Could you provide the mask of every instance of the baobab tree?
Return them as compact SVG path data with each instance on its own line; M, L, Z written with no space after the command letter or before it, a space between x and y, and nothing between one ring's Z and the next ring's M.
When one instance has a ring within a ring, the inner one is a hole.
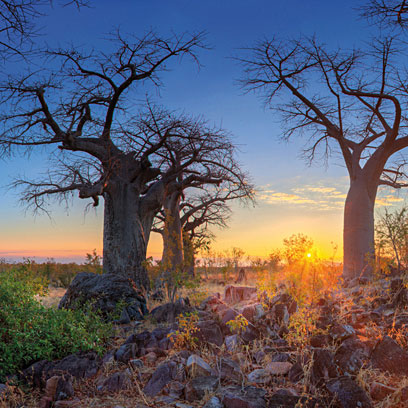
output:
M161 234L163 241L163 248L162 263L167 264L171 254L177 252L178 269L185 269L189 275L194 275L195 253L200 247L207 244L214 236L210 229L211 227L226 228L231 212L228 202L232 200L237 200L245 204L254 200L254 188L247 174L238 168L232 173L228 167L227 171L223 170L224 180L219 184L196 186L191 193L187 185L185 191L181 187L178 191L179 204L177 210L169 213L169 209L163 208L157 215L152 231ZM169 234L169 223L177 225L181 232ZM177 237L181 236L181 240Z
M103 264L105 272L116 273L131 277L140 286L148 287L148 277L143 263L153 218L160 209L166 183L175 179L174 169L162 169L160 151L176 129L182 132L186 124L161 110L148 106L146 113L136 117L135 106L128 102L136 96L132 91L148 82L160 86L160 73L167 68L170 60L190 55L196 62L196 51L204 46L202 35L192 35L174 36L169 39L161 38L152 33L140 38L124 38L118 33L115 39L116 50L110 54L103 52L81 53L76 49L49 51L46 56L54 58L43 71L11 79L2 86L1 145L6 153L10 148L20 147L26 149L42 146L56 146L59 167L51 169L46 180L31 181L19 180L14 184L26 186L23 198L38 208L44 208L44 198L53 194L65 196L77 190L81 199L91 198L96 206L102 196L104 200Z
M33 43L33 38L39 35L41 31L38 27L37 20L44 15L48 7L53 4L51 0L0 0L0 56L4 58L13 55L24 55L30 50ZM64 6L73 5L79 8L88 5L88 0L66 0L59 3Z
M183 221L181 217L182 208L186 208L186 204L181 202L187 190L209 190L208 186L213 186L212 191L218 191L213 195L220 200L222 196L225 202L233 197L237 198L245 196L252 197L253 193L253 187L249 180L248 175L243 171L236 158L236 149L228 133L221 129L210 129L201 121L195 121L191 132L197 133L195 138L190 138L191 142L187 144L180 143L179 139L175 140L175 145L165 144L169 148L167 157L170 168L180 168L180 164L187 161L192 163L188 166L184 166L184 170L169 185L165 193L162 214L164 218L162 233L163 239L163 250L162 265L167 272L181 271L184 267L183 228L193 213L185 214ZM200 206L196 211L203 210Z
M408 146L408 137L405 130L407 120L401 112L408 100L404 70L398 68L395 58L397 50L393 48L393 41L389 39L377 42L368 51L356 50L347 53L340 50L330 51L313 39L303 38L295 41L268 40L262 41L249 51L250 55L242 60L245 67L245 76L242 83L246 90L260 92L268 106L281 113L286 125L285 138L303 134L308 137L309 143L304 152L308 160L312 160L320 153L326 156L334 151L343 159L349 175L350 185L345 204L344 215L344 278L354 278L362 274L370 276L370 260L374 252L374 206L379 186L384 185L400 188L405 186L403 168L392 165L399 153Z

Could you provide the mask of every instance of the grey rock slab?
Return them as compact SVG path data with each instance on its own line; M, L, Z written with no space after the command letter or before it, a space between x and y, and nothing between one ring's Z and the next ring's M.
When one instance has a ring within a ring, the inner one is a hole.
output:
M392 374L401 375L408 375L408 353L396 342L391 338L386 335L383 339L378 342L373 351L371 356L371 360L373 367L381 370L386 371Z
M126 370L121 372L117 372L109 376L98 389L98 390L102 392L117 393L123 390L129 389L132 385L130 373Z
M209 401L202 407L204 408L223 408L223 405L219 398L215 396L212 396Z
M192 377L211 375L212 374L212 370L208 363L207 363L199 356L195 354L192 354L187 360L186 367L189 374Z
M226 408L266 408L267 406L265 397L266 395L266 391L260 388L255 387L251 386L247 386L242 388L238 386L234 386L232 387L228 387L222 391L222 401L225 407Z
M270 383L271 379L271 376L270 372L264 369L256 369L254 370L248 374L247 378L249 382L257 384L262 384L262 385Z
M163 363L158 366L156 370L152 375L148 382L143 389L144 393L150 397L153 397L160 393L163 388L174 379L176 378L177 374L177 364L172 361Z
M185 399L190 402L203 399L206 393L210 393L215 392L219 385L219 381L218 377L212 376L203 376L201 377L197 377L188 382L185 388Z
M364 390L353 380L349 377L344 376L329 381L326 383L326 387L330 394L337 402L339 408L348 408L352 407L367 408L372 408L372 403L370 399Z

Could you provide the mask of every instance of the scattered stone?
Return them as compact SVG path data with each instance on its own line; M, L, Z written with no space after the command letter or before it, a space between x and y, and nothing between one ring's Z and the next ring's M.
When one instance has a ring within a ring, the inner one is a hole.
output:
M129 361L130 366L134 369L139 369L143 367L144 365L143 361L139 359L133 359Z
M229 352L233 352L239 344L239 338L237 334L233 334L235 335L226 336L225 339L225 345L227 349Z
M224 337L221 330L220 326L213 320L209 320L205 321L199 321L197 325L198 330L194 335L201 341L209 343L214 344L220 347L224 342Z
M334 357L333 353L329 350L323 349L315 349L312 356L313 360L312 366L311 377L312 382L316 385L320 385L325 382L330 378L334 378L338 376L337 368L334 363Z
M268 408L299 408L297 407L308 408L321 407L321 405L318 405L316 399L308 397L301 397L296 395L292 395L289 393L284 393L280 391L287 391L285 390L279 390L271 396L268 400Z
M115 359L120 362L127 364L130 360L135 358L137 354L138 350L137 344L133 343L126 343L128 344L123 344L115 353Z
M242 387L238 386L232 386L223 390L222 395L222 402L226 408L266 408L266 401L265 399L266 391L260 388L255 387L251 386Z
M379 341L373 351L371 356L371 360L373 367L386 371L392 374L399 375L408 375L408 354L405 350L400 347L398 343L388 336L386 336L381 340Z
M260 338L261 334L259 330L253 326L252 325L248 325L245 329L243 333L241 334L241 338L244 343L247 344L255 340Z
M153 309L150 314L158 323L166 322L169 323L174 323L179 315L188 313L192 311L192 309L188 298L179 298L173 303L168 303L159 306Z
M166 407L171 406L176 403L176 398L166 395L155 398L157 399L155 400L160 403L165 404ZM189 408L191 408L190 406Z
M319 334L312 336L310 339L310 345L313 347L318 348L322 348L328 346L329 342L329 336L326 334Z
M195 378L188 382L185 388L185 399L190 402L203 399L205 394L213 392L218 388L219 382L218 377L212 376L201 376Z
M257 304L253 304L245 306L242 310L241 314L249 321L253 323L258 322L261 318L265 316L265 312L263 308L262 304L258 303Z
M272 310L276 321L280 324L286 326L289 324L290 315L288 310L286 304L282 303L278 303L274 305Z
M292 363L288 362L271 362L266 365L265 370L269 372L270 374L274 376L281 375L287 375L292 367L293 365Z
M242 301L253 299L257 297L257 287L252 287L238 286L228 285L225 289L224 296L225 302L230 303L238 303Z
M153 397L160 393L161 390L171 381L176 378L177 374L177 364L172 361L168 361L159 365L148 382L145 386L143 390L146 395L150 397Z
M364 364L368 358L368 351L366 346L360 341L356 339L351 338L344 341L337 350L335 354L335 362L341 370L344 375L356 375Z
M224 304L224 303L221 299L221 295L218 293L214 293L216 294L211 295L208 297L203 301L202 302L198 308L201 310L205 310L215 305Z
M70 376L53 376L47 380L45 388L45 395L41 399L39 404L40 408L47 408L51 406L54 401L64 400L73 396L74 395L74 391L72 383L72 380Z
M330 335L334 341L342 342L348 338L354 336L355 334L355 330L350 325L340 324L336 324L330 328Z
M219 375L222 381L223 380L228 380L237 382L241 382L243 378L243 375L241 370L239 364L232 360L228 358L221 358L220 363Z
M7 385L3 384L0 384L0 397L5 395L7 391L7 387L8 389Z
M185 387L184 384L179 381L173 381L169 383L168 388L168 394L172 397L176 398L180 398L183 395Z
M23 371L22 375L25 380L31 383L36 387L44 388L46 380L56 375L68 374L78 379L83 378L89 378L95 376L102 364L102 359L94 352L80 352L68 356L61 360L53 362L42 360L33 364Z
M295 383L299 382L304 376L304 371L303 367L308 364L310 360L309 357L303 356L299 356L297 360L293 365L289 371L288 376L290 382Z
M79 408L81 403L82 402L78 399L80 398L76 398L72 400L63 400L54 402L53 408Z
M256 369L254 370L248 374L248 381L255 384L260 384L264 385L270 383L271 379L271 375L270 372L265 369Z
M392 394L398 390L394 388L378 382L373 382L370 386L370 395L373 400L377 400L378 401L382 400L388 396L388 395Z
M274 354L271 359L271 362L288 362L290 358L289 354L285 353L276 353L278 354Z
M179 402L178 401L175 405L176 408L194 408L191 405Z
M186 366L188 372L191 377L206 376L208 376L212 374L212 370L210 366L203 359L197 355L193 354L188 358Z
M235 319L239 314L236 310L232 309L227 309L223 315L222 314L221 322L221 326L224 334L230 334L231 332L229 326L226 324L230 321Z
M115 274L96 274L83 272L76 275L59 304L58 308L72 309L76 309L81 307L87 303L91 304L93 309L98 311L107 318L111 318L117 310L119 304L125 305L123 310L126 310L126 316L131 320L141 320L147 314L146 299L140 292L136 290L131 279Z
M148 352L144 357L147 363L150 364L154 364L157 360L158 357L157 356L155 352Z
M132 384L131 380L131 376L128 370L124 370L126 371L117 372L109 376L98 389L99 391L103 392L116 393L130 388Z
M367 408L372 408L372 404L369 398L364 390L354 381L349 377L344 376L331 380L326 383L326 387L332 397L335 398L340 408L348 408L352 407Z
M262 350L258 350L260 351L256 351L253 355L253 358L258 365L262 365L266 357L266 353Z
M214 396L212 397L211 397L209 401L202 407L204 408L223 408L223 405L218 397Z

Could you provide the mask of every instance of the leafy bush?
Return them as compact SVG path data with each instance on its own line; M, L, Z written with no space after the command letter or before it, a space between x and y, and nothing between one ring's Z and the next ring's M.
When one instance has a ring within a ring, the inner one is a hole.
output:
M108 340L112 333L112 326L106 323L97 315L89 310L85 313L81 310L71 311L45 307L35 298L35 294L43 294L45 290L44 282L39 281L37 275L33 276L27 268L18 269L0 272L0 382L4 381L6 375L13 373L39 360L44 359L52 360L62 358L67 355L81 350L84 351L92 349L100 353L104 350Z
M167 337L172 341L174 349L179 350L186 348L193 350L197 348L198 338L193 335L198 331L197 323L199 319L197 313L186 313L185 315L181 314L178 316L177 321L179 329L173 332L169 333Z

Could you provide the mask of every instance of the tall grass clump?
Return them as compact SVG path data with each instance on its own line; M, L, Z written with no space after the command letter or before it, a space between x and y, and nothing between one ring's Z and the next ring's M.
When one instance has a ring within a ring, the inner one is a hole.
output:
M105 349L112 334L112 326L102 320L102 318L87 308L86 312L81 310L61 310L54 308L46 308L34 295L43 295L46 291L46 282L30 272L29 268L20 267L12 270L0 271L0 382L4 382L7 375L15 373L36 361L44 359L50 360L62 358L67 355L80 351L94 350L100 353Z

